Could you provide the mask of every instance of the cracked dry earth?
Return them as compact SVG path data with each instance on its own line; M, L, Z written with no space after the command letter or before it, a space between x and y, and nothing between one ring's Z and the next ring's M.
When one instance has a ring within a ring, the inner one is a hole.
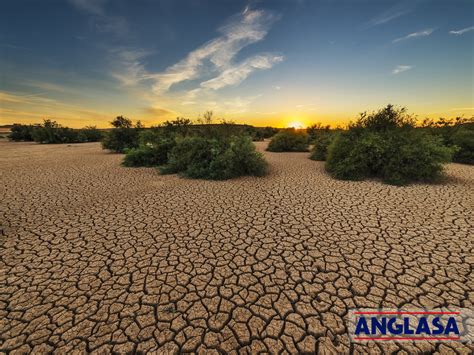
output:
M160 176L155 169L121 168L121 156L103 152L99 144L65 145L40 145L25 143L0 143L1 199L0 217L3 227L1 238L1 350L13 353L36 352L142 352L255 353L261 352L308 353L471 353L473 346L456 342L400 342L355 344L349 342L345 320L348 310L357 307L428 307L454 306L472 308L474 299L472 219L474 167L452 164L448 168L449 182L442 185L414 185L407 187L394 187L375 182L347 182L331 179L324 171L322 163L309 160L306 153L264 153L272 171L264 178L244 178L221 182L183 179L176 176ZM258 148L263 151L265 143L258 143Z

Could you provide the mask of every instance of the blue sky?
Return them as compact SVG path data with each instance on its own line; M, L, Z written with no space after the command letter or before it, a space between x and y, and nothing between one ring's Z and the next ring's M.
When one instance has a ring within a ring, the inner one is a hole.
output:
M298 122L304 125L317 121L332 124L345 123L362 111L375 109L389 103L405 106L420 117L472 116L474 111L474 1L460 0L379 1L359 0L206 1L140 0L7 0L2 2L0 16L0 124L16 122L37 122L44 118L52 118L76 128L90 123L104 128L114 116L122 114L150 125L178 116L194 118L206 110L213 110L217 117L254 124L283 126Z

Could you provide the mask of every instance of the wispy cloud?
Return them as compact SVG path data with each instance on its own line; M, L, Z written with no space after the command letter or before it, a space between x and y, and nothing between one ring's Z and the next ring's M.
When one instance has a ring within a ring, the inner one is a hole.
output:
M129 86L135 85L142 80L148 75L143 64L141 62L142 59L152 53L151 52L142 50L135 50L120 48L110 49L110 53L114 58L118 58L120 65L120 70L113 71L111 75L122 83L122 85Z
M231 65L218 76L210 80L204 82L200 84L201 87L216 90L220 89L227 86L237 85L247 78L253 71L258 70L269 69L276 63L283 61L283 56L268 54L261 54L247 59L235 65Z
M125 36L129 31L128 21L124 17L107 14L104 8L109 0L68 0L71 4L81 11L93 16L92 17L92 22L95 28L99 32L111 33L119 36Z
M472 27L468 27L463 29L457 30L453 30L449 31L450 34L457 35L461 35L467 32L473 31L474 30L474 26L470 26Z
M370 26L375 26L387 23L407 13L409 11L398 10L400 11L389 11L379 15L370 20L369 23Z
M111 51L111 55L114 59L118 58L118 66L110 73L124 85L143 91L142 96L153 105L159 102L161 109L163 105L174 105L179 104L185 111L189 108L203 107L224 113L231 113L244 112L249 104L258 97L239 97L230 101L216 98L217 91L229 86L236 86L246 79L255 71L270 69L276 64L284 60L283 55L272 53L259 53L237 61L236 58L243 48L260 41L265 38L273 23L280 17L276 14L265 10L254 10L247 7L242 12L233 16L222 26L218 30L219 36L207 42L190 52L181 60L159 72L154 72L147 69L146 64L147 56L152 53L134 49L119 48ZM185 90L176 85L184 82Z
M262 10L251 10L247 7L243 12L233 17L223 26L219 30L221 35L189 53L184 59L169 67L164 72L156 73L147 73L141 78L154 80L153 89L155 93L160 94L169 90L173 85L184 81L197 79L209 72L219 74L215 78L203 82L201 86L213 89L218 89L228 85L233 85L243 81L253 70L270 68L276 63L282 61L283 57L270 54L262 54L235 64L233 58L245 47L264 39L270 28L278 17L273 13Z
M402 16L412 11L413 11L415 4L416 6L416 1L410 0L400 2L384 11L380 13L374 17L368 22L366 27L372 27L385 24Z
M394 74L394 75L402 73L408 70L413 69L413 66L409 65L398 65L392 70L392 74Z
M392 42L395 43L406 40L422 37L424 37L428 36L432 34L434 30L435 29L428 29L417 32L411 33L407 35L393 40Z
M392 70L392 74L396 75L409 70L413 68L413 66L407 65L398 65Z

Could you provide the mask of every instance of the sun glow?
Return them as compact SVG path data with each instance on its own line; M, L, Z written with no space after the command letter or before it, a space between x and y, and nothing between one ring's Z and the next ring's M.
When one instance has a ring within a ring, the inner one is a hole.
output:
M304 128L304 126L301 122L295 121L288 123L287 127L290 128L300 129Z

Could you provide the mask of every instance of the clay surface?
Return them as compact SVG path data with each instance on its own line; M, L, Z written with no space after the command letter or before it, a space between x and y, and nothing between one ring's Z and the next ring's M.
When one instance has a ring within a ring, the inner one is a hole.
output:
M220 182L184 179L177 176L162 176L153 168L125 168L120 165L123 156L102 151L99 144L47 145L1 142L0 147L0 213L1 231L0 350L14 353L35 352L122 352L136 351L170 353L182 352L299 353L413 353L432 352L469 354L474 347L455 342L421 343L402 342L355 344L349 342L345 320L348 309L360 307L428 307L454 306L472 308L474 299L473 206L474 167L452 163L448 167L449 182L437 185L388 186L376 181L348 182L334 180L325 173L323 163L309 160L308 153L264 153L270 165L270 174L262 178L243 178ZM259 150L263 150L266 143L257 143Z

